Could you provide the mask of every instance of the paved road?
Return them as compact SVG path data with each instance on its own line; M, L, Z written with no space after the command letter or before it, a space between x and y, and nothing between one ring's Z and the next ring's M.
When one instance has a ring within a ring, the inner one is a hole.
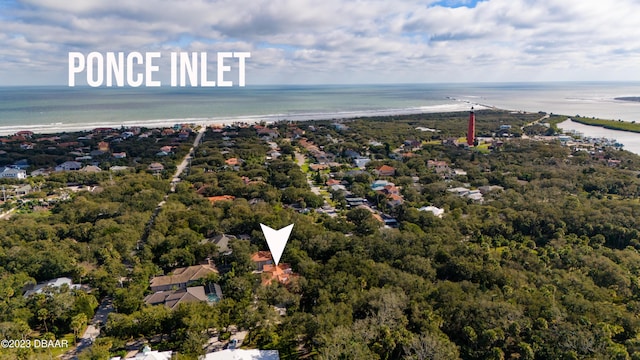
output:
M106 324L108 314L114 310L111 298L106 298L99 306L94 317L90 323L78 344L77 347L64 354L61 358L67 360L76 359L78 353L90 346L93 342L100 334L100 325ZM197 135L189 152L178 166L172 180L171 192L175 192L175 184L180 181L180 176L185 169L193 155L195 150L199 144L206 130L206 126L202 126ZM148 231L153 225L155 218L166 201L168 193L161 202L157 206L150 219L142 238L138 242L136 249L140 249L145 240Z
M58 358L65 360L76 359L78 354L91 345L100 334L100 325L106 324L108 314L114 310L113 304L111 298L105 298L99 306L93 318L87 327L83 335L78 342L76 347L70 350Z
M171 185L172 183L171 191L175 193L175 185L180 181L180 177L183 172L186 168L193 156L195 150L199 144L206 130L206 126L202 126L199 131L194 141L193 145L190 149L188 154L185 157L181 163L177 166L175 174L173 175Z
M10 218L11 214L17 209L15 208L13 208L9 210L8 211L1 214L0 215L0 219L2 219L6 218L6 219Z
M301 167L305 164L306 158L304 155L296 151L294 153L295 155L296 163Z
M541 122L541 121L550 117L551 116L547 114L545 115L539 119L536 120L522 126L521 129L522 131L525 127L529 126L533 125L533 124ZM523 132L522 135L522 139L527 139L530 137Z

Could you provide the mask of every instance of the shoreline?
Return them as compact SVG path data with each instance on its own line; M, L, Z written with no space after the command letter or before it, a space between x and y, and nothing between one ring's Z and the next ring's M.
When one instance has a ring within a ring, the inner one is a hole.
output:
M607 129L612 130L628 132L633 133L640 133L640 125L635 122L617 121L613 120L599 119L595 119L580 117L571 117L572 121L585 125Z
M459 103L426 106L398 109L368 110L329 112L313 112L293 114L278 114L250 115L226 117L184 118L155 119L145 120L131 120L100 122L70 123L57 123L15 126L0 126L0 136L9 136L21 131L31 131L36 134L52 134L70 132L90 131L96 128L107 127L117 129L123 127L165 128L178 123L189 123L202 126L219 125L227 125L239 122L255 124L261 122L271 123L281 121L341 120L353 119L362 117L408 115L426 113L442 113L466 111L473 107L477 110L485 110L489 109L511 111L480 104L472 103L458 99Z

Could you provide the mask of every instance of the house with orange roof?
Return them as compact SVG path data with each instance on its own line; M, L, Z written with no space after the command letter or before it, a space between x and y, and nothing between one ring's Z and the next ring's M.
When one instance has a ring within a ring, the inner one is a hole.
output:
M400 193L400 188L391 183L384 187L384 193L389 194L389 195L394 194L399 195Z
M236 158L238 157L234 157L225 160L225 164L226 164L230 166L237 166L241 164L242 163L242 159Z
M109 143L102 141L100 142L99 142L97 146L98 146L98 150L105 152L108 152L109 150Z
M58 147L62 148L66 148L79 145L79 143L77 142L63 142L65 143L60 143L59 142Z
M404 200L402 196L398 194L389 194L387 198L387 204L392 207L394 207L400 205L404 202Z
M265 266L268 265L273 265L273 261L272 256L270 251L260 251L256 252L251 255L251 260L256 266L256 271L261 272L263 271Z
M309 167L312 171L318 171L325 170L329 169L329 165L327 164L310 164Z
M35 134L32 131L24 130L16 132L17 137L18 136L21 136L26 138L30 138Z
M379 176L394 176L396 171L395 168L387 165L384 165L377 168L376 171Z
M264 286L270 285L275 281L284 285L288 284L294 279L298 277L298 275L294 273L290 265L283 263L278 265L268 264L263 267L263 271L261 275L261 284Z
M206 198L210 201L211 204L213 204L220 201L232 201L236 198L234 196L230 195L223 195L219 196L215 196Z
M376 213L372 213L372 217L378 221L379 222L383 224L384 224L384 220L380 214Z
M94 133L107 133L113 131L113 128L105 127L98 127L100 128L95 128L91 131Z

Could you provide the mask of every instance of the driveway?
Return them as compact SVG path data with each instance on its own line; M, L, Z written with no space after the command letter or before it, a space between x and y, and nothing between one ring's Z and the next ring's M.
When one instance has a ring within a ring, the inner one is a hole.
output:
M99 306L93 318L87 327L83 335L79 340L76 347L59 357L61 359L67 360L76 359L78 354L88 347L92 345L95 340L100 334L100 325L104 325L108 319L108 314L114 310L113 304L111 298L105 298Z

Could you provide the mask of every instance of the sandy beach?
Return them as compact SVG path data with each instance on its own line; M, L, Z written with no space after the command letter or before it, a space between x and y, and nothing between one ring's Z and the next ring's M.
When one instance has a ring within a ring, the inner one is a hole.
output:
M104 122L63 123L55 123L35 125L15 126L0 126L0 136L12 135L19 131L26 130L41 134L86 131L101 127L123 128L134 127L159 128L170 127L178 123L190 123L198 125L224 125L238 122L251 123L265 122L269 123L286 120L297 121L343 119L349 119L361 117L380 116L407 115L412 114L467 111L472 106L477 110L488 109L489 107L477 104L471 104L461 100L460 103L417 107L401 109L393 109L361 111L326 112L317 112L290 114L274 114L226 117L194 118L180 118L145 120L128 120Z

